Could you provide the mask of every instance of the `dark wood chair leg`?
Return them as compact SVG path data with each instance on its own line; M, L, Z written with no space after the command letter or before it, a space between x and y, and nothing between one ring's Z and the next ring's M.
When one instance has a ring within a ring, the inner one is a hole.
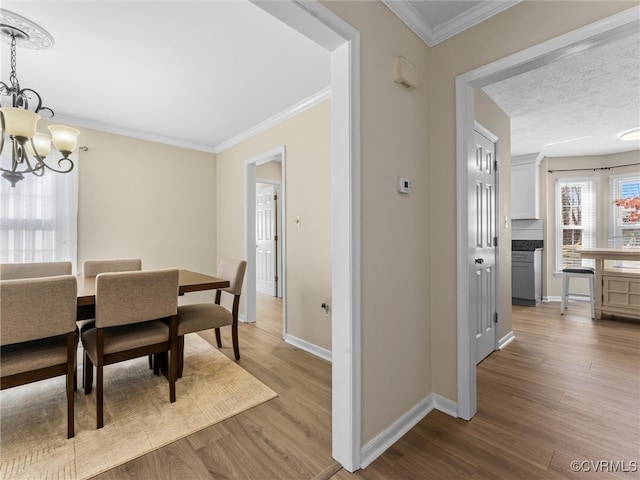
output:
M153 371L154 375L159 375L161 368L161 359L159 354L154 354L153 357Z
M177 378L182 378L183 373L184 361L184 335L178 336L177 345L176 359L177 363ZM172 357L174 356L172 351Z
M215 328L215 333L217 345L218 349L222 347L220 331L220 328Z
M238 333L238 325L237 321L234 320L234 321L232 325L232 339L235 358L237 360L241 359L240 358L239 348Z
M84 394L91 394L92 390L93 376L93 364L85 350L83 363L84 367L83 375L84 383Z
M148 359L149 369L152 370L153 370L154 366L153 368L154 363L153 360L153 355L149 354L151 355L148 355Z
M101 365L99 360L99 363L96 367L96 378L97 390L96 394L97 396L96 400L97 410L97 428L99 429L104 426L103 409L103 365Z
M73 336L69 335L67 337L67 373L66 377L67 383L66 387L67 401L67 438L74 438L74 393L77 388L77 371L76 348L77 344L75 340L75 333Z

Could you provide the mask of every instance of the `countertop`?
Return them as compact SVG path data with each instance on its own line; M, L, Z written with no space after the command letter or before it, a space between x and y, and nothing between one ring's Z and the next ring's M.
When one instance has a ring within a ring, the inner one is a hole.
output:
M540 249L544 247L544 240L512 240L512 251L534 251Z

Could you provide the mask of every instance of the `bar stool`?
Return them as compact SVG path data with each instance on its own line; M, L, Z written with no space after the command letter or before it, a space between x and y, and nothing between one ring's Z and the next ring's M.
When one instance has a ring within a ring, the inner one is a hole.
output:
M595 319L595 277L594 268L588 267L567 267L562 270L562 277L563 281L562 288L562 294L560 312L562 315L567 307L569 293L569 278L588 278L589 280L590 299L591 311L591 318Z

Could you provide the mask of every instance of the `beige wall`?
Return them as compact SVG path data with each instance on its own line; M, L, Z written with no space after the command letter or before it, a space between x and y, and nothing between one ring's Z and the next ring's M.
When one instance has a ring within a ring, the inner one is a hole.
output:
M510 220L506 225L503 218L511 216L511 136L510 119L503 110L501 110L493 100L481 90L476 90L475 97L475 110L476 120L498 138L498 202L497 223L498 245L498 314L499 318L498 327L498 340L503 338L512 331L511 284L511 235Z
M431 303L430 313L432 326L433 391L455 401L457 396L456 309L456 143L455 77L471 70L588 24L635 5L638 2L592 1L524 1L480 24L430 49L429 76L429 103L430 121L429 125L430 195L430 217L432 234L430 246L432 280L431 297L439 300Z
M217 199L218 211L217 252L219 257L230 256L241 258L245 257L244 180L244 169L245 161L284 145L286 150L285 172L286 192L286 217L284 223L286 235L286 291L285 296L289 334L331 351L331 320L324 317L320 304L331 295L331 102L326 101L306 111L217 155ZM301 227L297 228L294 221L298 215L301 219Z
M543 261L546 274L543 280L543 296L548 297L561 297L562 281L561 276L555 274L555 250L556 246L555 225L555 183L558 178L575 177L596 178L597 220L597 247L608 247L610 212L610 204L609 177L624 174L638 174L640 170L637 164L640 160L640 152L636 151L627 152L601 156L557 157L544 158L541 164L540 198L541 202L540 209L545 225L545 247ZM571 281L570 290L573 293L589 294L587 279L575 279ZM635 165L607 170L593 170L565 172L557 171L550 174L547 170L584 169L596 169L630 164Z
M256 167L256 178L268 179L273 180L280 181L282 178L282 167L281 162L277 161L270 161Z
M361 32L361 208L362 230L362 439L365 444L431 393L431 376L429 304L429 179L431 174L429 170L427 132L427 69L428 47L380 2L330 2L324 4ZM392 82L392 61L396 55L402 55L418 67L420 86L411 92ZM407 195L397 193L397 179L400 175L413 179L413 191Z
M178 267L214 274L216 270L216 232L215 155L102 132L81 127L80 144L88 146L88 152L80 152L79 170L78 257L79 269L86 258L141 257L144 269Z

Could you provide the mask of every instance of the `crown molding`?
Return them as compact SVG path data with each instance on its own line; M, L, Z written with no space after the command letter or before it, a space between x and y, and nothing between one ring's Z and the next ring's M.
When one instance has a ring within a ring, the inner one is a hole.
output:
M498 2L489 2L480 4L470 9L448 21L435 27L433 39L434 45L439 43L467 29L472 27L509 8L521 2L523 0L507 0Z
M385 5L397 16L417 35L430 47L432 47L445 40L513 6L522 0L517 0L493 1L480 4L472 8L444 23L434 27L430 26L427 22L411 4L408 0L381 0Z
M100 131L149 141L213 154L217 154L270 128L326 100L331 98L331 86L322 90L285 110L239 134L215 146L186 141L181 139L164 136L141 131L123 128L91 120L60 114L56 114L54 121L82 128L88 128Z
M191 142L176 138L130 129L115 126L91 120L56 113L54 121L82 128L87 128L103 132L125 136L173 146L188 149L210 153L216 153L213 146Z
M240 143L248 139L257 134L267 130L288 119L303 112L308 109L322 102L331 98L331 87L329 86L283 111L277 114L241 133L219 144L213 148L213 153L219 153Z
M434 34L433 30L422 18L416 9L412 6L408 0L382 0L382 3L394 13L401 20L425 43L429 46L434 46L433 38Z

